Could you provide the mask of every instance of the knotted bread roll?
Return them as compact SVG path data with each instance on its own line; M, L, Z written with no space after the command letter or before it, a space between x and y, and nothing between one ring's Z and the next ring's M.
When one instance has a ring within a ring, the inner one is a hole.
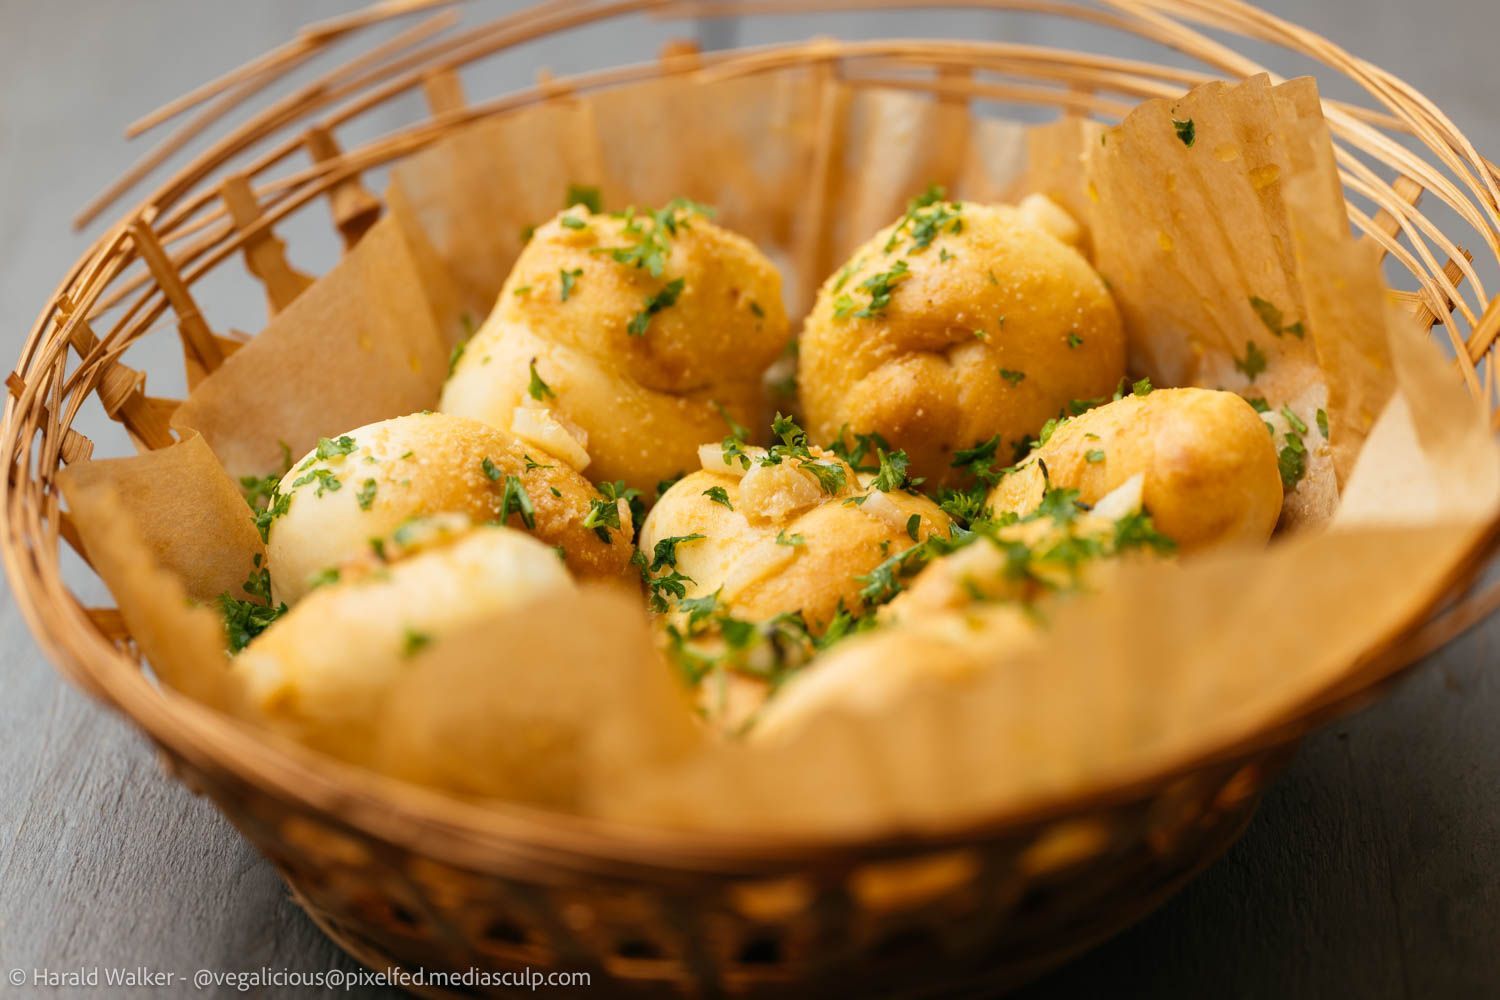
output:
M1277 524L1283 497L1276 448L1267 424L1243 398L1230 392L1196 388L1173 388L1128 395L1056 424L1044 443L998 484L989 499L995 511L1027 512L1035 508L1047 487L1078 489L1080 501L1091 505L1136 475L1142 476L1141 502L1157 529L1187 554L1219 543L1265 544Z
M515 265L488 320L463 350L442 395L441 410L481 420L546 446L600 482L619 480L650 495L658 483L695 468L697 445L724 435L727 415L742 424L762 426L766 418L761 376L787 345L788 333L779 273L748 240L713 224L698 206L680 200L654 213L594 214L577 205L537 229ZM572 449L554 442L560 426L577 442Z
M473 420L439 413L422 413L381 421L323 441L286 473L262 518L277 600L295 604L316 580L371 551L410 519L445 513L464 514L476 523L497 520L528 531L563 551L567 566L582 579L626 579L629 569L632 529L627 502L603 496L561 460L502 431Z
M893 447L908 452L914 473L933 487L956 484L965 475L951 466L955 453L998 437L998 454L1007 460L1073 400L1108 395L1123 375L1125 345L1120 318L1102 280L1067 239L1076 239L1077 227L1060 208L1038 195L1015 207L944 201L935 192L915 201L903 219L874 236L823 286L800 341L799 386L809 432L816 441L829 441L843 432L881 435Z
M388 566L345 573L343 578L311 591L232 661L231 669L243 693L246 709L254 718L306 744L348 760L367 762L377 739L376 720L388 692L417 653L443 635L551 593L573 592L574 584L554 549L522 532L487 524Z
M716 608L748 621L764 621L783 614L799 613L811 633L819 634L842 610L857 615L864 607L862 575L934 533L947 534L951 520L929 498L897 488L880 490L842 459L817 447L808 449L810 460L787 458L766 465L766 449L747 448L748 469L735 459L726 461L718 445L703 446L703 467L669 488L644 521L639 547L662 571L665 560L654 558L660 547L668 544L676 572L687 578L684 596L690 599L716 595Z

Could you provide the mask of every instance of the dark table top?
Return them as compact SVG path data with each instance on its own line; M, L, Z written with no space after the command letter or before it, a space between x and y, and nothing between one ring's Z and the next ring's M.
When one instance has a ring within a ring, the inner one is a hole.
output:
M1228 856L1146 921L1032 987L1026 994L1428 997L1500 995L1500 629L1497 618L1422 664L1380 704L1309 739ZM164 776L139 735L61 681L38 652L7 592L0 617L0 981L13 968L139 967L173 971L355 968L292 903L275 873L212 808ZM346 0L154 0L150 5L94 0L0 0L0 354L13 358L37 308L84 243L67 229L72 212L140 154L116 138L127 120L288 38L298 25L355 6ZM1484 151L1500 150L1493 39L1500 36L1500 4L1490 0L1279 0L1266 4L1408 78L1454 117ZM916 22L822 19L816 30L841 34L932 32ZM1002 23L969 13L959 30L996 32ZM1067 30L1041 39L1068 45ZM735 28L716 23L710 41ZM622 44L619 35L590 44Z

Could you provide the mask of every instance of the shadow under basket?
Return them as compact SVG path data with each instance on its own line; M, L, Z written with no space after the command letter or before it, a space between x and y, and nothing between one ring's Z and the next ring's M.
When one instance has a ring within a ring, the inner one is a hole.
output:
M1438 111L1405 84L1309 33L1235 0L1107 0L1102 4L998 1L957 5L1018 18L1072 19L1196 58L1198 70L1025 45L958 41L843 43L824 40L709 53L672 41L656 62L559 78L480 102L466 95L458 73L545 37L625 16L714 17L943 6L925 3L558 2L539 5L460 31L455 13L430 0L371 9L307 28L292 41L138 123L142 129L191 115L163 144L167 154L340 41L380 37L365 53L251 112L107 229L63 280L41 314L7 383L3 553L18 603L48 655L72 682L133 720L162 751L168 770L217 806L277 867L320 928L371 969L405 969L404 988L430 995L498 994L518 983L492 974L587 974L594 990L695 995L942 994L1017 986L1138 920L1224 852L1247 824L1262 792L1309 730L1373 698L1401 669L1487 615L1500 601L1498 589L1473 590L1497 543L1493 525L1419 622L1365 656L1337 696L1235 744L1216 747L1149 780L939 833L854 842L802 842L619 829L518 807L483 809L276 745L151 682L118 611L86 606L64 574L65 556L82 548L54 484L59 469L92 456L94 444L71 425L91 396L142 451L171 445L174 400L146 395L143 374L120 361L125 347L176 325L193 382L235 348L235 335L212 327L194 294L204 277L241 258L275 313L311 281L290 265L274 227L323 202L347 251L386 210L370 176L476 122L549 102L675 77L806 66L842 93L873 85L911 90L976 115L994 103L1114 121L1140 99L1172 95L1209 78L1243 78L1265 69L1224 42L1226 36L1272 45L1354 82L1370 105L1324 102L1337 141L1373 165L1345 175L1353 222L1384 249L1412 290L1393 293L1447 339L1493 410L1493 352L1500 312L1474 285L1466 244L1485 249L1492 269L1500 243L1496 171ZM825 235L804 226L777 250L815 274L833 256ZM336 132L375 116L405 124L358 148L341 149ZM166 157L151 154L82 213L92 221ZM1415 207L1431 190L1469 233L1445 232Z

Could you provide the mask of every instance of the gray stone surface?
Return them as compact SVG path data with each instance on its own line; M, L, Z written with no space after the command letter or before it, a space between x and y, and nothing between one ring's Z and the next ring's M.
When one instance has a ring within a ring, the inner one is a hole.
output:
M1147 921L1035 986L1027 995L1500 996L1500 680L1495 673L1500 621L1492 621L1424 664L1379 705L1309 741L1241 841L1225 859ZM354 969L293 905L273 871L214 810L162 775L146 745L129 727L61 682L41 656L7 593L0 607L0 995L10 968L142 965L190 974L197 969ZM353 6L336 0L152 0L0 0L0 355L12 360L35 312L85 242L67 227L72 212L138 155L117 138L125 121L281 41L300 24ZM1500 5L1490 0L1276 0L1266 6L1326 34L1420 86L1488 151L1500 149L1493 40L1500 32ZM1020 34L1016 19L968 12L947 17L818 18L812 30L842 34L955 33L1073 45L1073 28ZM541 54L564 69L649 51L650 27L640 26ZM765 32L720 22L707 26L709 41L756 40ZM536 57L526 66L491 69L490 80L528 78ZM252 324L259 302L216 303Z

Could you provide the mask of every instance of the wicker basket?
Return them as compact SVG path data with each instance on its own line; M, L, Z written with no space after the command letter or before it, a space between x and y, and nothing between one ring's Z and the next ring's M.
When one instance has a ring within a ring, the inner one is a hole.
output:
M173 400L150 397L119 355L171 313L192 366L211 371L228 349L194 301L198 282L241 254L277 310L309 281L289 266L273 227L325 198L346 248L383 212L361 177L477 120L566 95L710 67L819 65L842 85L926 88L948 99L1020 103L1112 119L1137 99L1174 94L1210 76L1244 77L1263 68L1215 39L1229 35L1284 47L1348 78L1370 98L1369 106L1327 102L1354 221L1399 267L1411 309L1442 329L1472 390L1496 405L1493 347L1500 327L1500 298L1488 302L1465 241L1491 265L1500 260L1500 174L1435 107L1402 82L1312 34L1234 0L1107 0L1103 5L1035 0L691 3L575 0L544 4L456 33L449 12L434 14L251 116L113 224L66 276L42 312L11 377L4 436L4 557L20 606L50 656L73 682L131 718L162 749L168 769L216 804L277 865L312 918L357 958L375 968L576 970L619 991L726 993L911 992L1016 985L1140 918L1218 856L1244 828L1263 790L1304 732L1375 694L1381 683L1500 605L1500 589L1469 592L1500 538L1492 529L1423 623L1365 657L1339 699L1141 783L923 838L847 843L809 843L624 831L522 808L484 810L302 752L268 749L253 733L155 685L144 675L117 611L86 606L63 579L64 543L81 548L53 484L58 469L92 455L92 443L69 426L91 394L142 450L169 445ZM677 44L658 63L594 72L471 105L457 85L456 69L543 36L622 14L716 15L958 5L1075 20L1148 39L1201 60L1206 73L1031 46L951 42L813 43L707 55ZM175 150L285 72L366 27L439 4L412 0L313 26L282 47L136 124L138 132L202 105L164 144L82 214L88 222ZM359 149L341 151L333 133L414 91L426 92L430 115ZM1445 206L1446 232L1415 209L1425 191ZM312 167L274 171L304 153Z

